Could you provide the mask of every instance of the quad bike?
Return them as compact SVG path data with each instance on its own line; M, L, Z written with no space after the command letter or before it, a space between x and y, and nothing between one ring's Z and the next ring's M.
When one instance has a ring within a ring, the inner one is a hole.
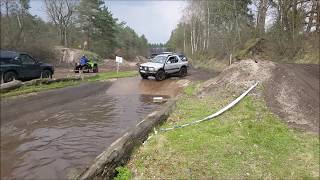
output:
M92 72L94 73L98 73L98 64L92 60L89 60L85 65L81 65L78 63L75 64L74 72L76 73L80 73L78 72L81 71L84 73L88 73Z

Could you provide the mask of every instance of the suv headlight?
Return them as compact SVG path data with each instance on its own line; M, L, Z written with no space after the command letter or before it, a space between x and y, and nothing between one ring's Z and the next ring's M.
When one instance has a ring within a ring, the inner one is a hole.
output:
M149 71L155 71L155 68L153 67L149 67Z

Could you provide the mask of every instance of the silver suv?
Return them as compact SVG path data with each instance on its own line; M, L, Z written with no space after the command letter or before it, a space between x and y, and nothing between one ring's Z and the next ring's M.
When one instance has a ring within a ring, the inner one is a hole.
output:
M187 75L188 62L184 58L182 61L178 55L168 54L162 54L155 56L150 62L144 63L139 66L139 70L140 74L143 79L147 79L149 75L150 76L154 76L156 80L160 81L165 79L166 77L170 75L177 74L181 77L183 77Z

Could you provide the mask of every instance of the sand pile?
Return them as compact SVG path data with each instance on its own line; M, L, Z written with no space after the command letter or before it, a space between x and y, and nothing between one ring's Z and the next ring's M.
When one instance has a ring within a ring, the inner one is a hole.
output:
M78 49L67 48L63 47L56 47L56 55L59 60L59 64L73 64L79 61L80 57L83 55L83 51Z
M245 60L237 62L228 67L223 71L216 77L212 79L205 82L201 88L203 93L207 93L212 92L214 89L219 90L222 86L226 89L231 90L236 93L239 93L248 88L257 82L260 82L260 84L264 84L272 77L272 73L276 66L273 62L269 61L259 61L257 62L253 60L249 59L250 60Z
M211 95L223 91L235 95L239 95L256 82L259 82L260 86L256 88L255 93L263 96L270 110L279 116L291 126L315 132L319 132L319 76L319 65L284 64L261 60L255 61L250 59L237 62L227 68L218 76L205 82L201 88L200 96Z

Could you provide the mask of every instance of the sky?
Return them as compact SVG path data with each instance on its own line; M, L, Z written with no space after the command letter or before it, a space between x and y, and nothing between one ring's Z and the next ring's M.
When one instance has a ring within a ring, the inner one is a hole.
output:
M113 14L114 18L116 18L120 21L124 21L129 26L134 29L136 33L141 36L143 33L150 43L165 43L169 40L172 30L174 30L181 19L183 10L186 6L188 2L181 0L176 1L172 0L163 1L159 0L108 0L105 4ZM48 20L45 10L44 0L31 0L30 5L31 6L30 13L38 16L44 19L44 20Z

